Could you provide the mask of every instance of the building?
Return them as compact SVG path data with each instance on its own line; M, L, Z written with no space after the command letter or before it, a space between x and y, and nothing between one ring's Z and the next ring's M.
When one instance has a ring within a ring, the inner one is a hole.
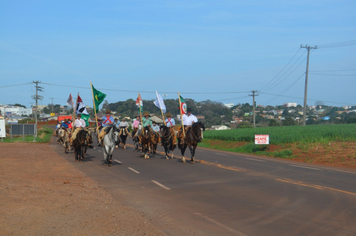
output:
M231 108L235 105L232 103L228 103L223 105L226 107Z
M283 106L288 107L297 107L298 104L296 103L284 103Z
M26 108L15 106L10 106L4 105L6 106L0 106L0 111L2 115L6 117L17 116L28 116L32 115L32 109L30 108Z

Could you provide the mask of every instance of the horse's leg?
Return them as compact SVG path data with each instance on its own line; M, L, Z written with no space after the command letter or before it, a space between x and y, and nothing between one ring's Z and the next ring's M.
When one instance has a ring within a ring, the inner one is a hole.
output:
M187 147L187 145L186 144L182 144L181 148L182 162L185 163L186 163L186 161L184 155L185 151Z
M192 165L195 161L194 162L194 157L195 153L196 145L191 145L193 146L189 145L188 147L189 147L191 154L191 161Z

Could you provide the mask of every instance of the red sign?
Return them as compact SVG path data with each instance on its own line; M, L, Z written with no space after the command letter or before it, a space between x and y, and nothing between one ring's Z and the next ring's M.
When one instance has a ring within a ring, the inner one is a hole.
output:
M255 144L267 144L265 145L269 144L269 135L255 135Z

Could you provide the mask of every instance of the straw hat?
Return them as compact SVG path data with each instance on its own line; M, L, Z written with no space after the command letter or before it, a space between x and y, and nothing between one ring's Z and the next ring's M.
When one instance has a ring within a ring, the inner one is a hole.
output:
M110 114L111 112L108 108L106 111L106 114Z
M171 114L169 113L166 114L167 117L171 117Z
M148 112L144 112L144 116L149 116L149 113Z

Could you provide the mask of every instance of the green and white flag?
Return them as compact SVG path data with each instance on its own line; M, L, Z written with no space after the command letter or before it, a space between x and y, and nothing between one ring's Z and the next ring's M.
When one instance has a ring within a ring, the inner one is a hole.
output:
M107 95L95 89L93 85L92 84L92 88L94 100L96 113L100 112L99 111L99 105L102 103L106 96Z
M76 114L81 114L81 117L86 123L87 128L89 125L89 120L90 116L82 100L79 95L78 95L76 107Z

